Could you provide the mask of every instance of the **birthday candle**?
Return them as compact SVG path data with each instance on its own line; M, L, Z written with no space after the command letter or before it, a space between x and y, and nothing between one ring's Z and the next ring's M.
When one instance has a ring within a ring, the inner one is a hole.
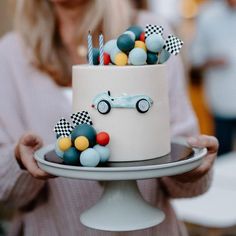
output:
M100 65L104 65L104 42L103 35L104 34L100 33L99 38L99 43L100 57Z
M92 65L93 65L93 49L92 38L92 34L91 36L90 32L89 30L88 37L88 52L89 64Z

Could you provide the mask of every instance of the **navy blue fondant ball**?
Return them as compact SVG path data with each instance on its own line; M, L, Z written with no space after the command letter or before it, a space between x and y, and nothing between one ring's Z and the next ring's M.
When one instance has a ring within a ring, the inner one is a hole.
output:
M82 124L77 126L76 126L72 132L71 134L71 138L73 142L74 142L77 137L81 136L85 136L89 141L89 147L93 147L96 143L96 130L90 125L86 124Z
M135 41L132 39L130 35L126 34L122 34L117 40L117 47L123 52L127 53L133 49L135 45Z
M151 64L156 64L158 60L158 57L156 53L154 53L148 52L147 55L147 64L153 65Z
M69 148L67 151L64 152L63 156L63 160L65 164L70 165L79 165L80 163L80 152L74 147Z
M140 36L143 32L143 31L142 27L138 26L132 26L128 28L127 31L130 31L134 33L135 35L135 40L139 40Z

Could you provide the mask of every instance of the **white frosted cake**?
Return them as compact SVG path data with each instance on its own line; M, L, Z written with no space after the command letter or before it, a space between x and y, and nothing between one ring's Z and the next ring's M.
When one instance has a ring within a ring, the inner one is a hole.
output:
M96 130L100 131L104 130L109 133L111 140L109 145L111 153L109 161L113 162L140 161L157 158L165 155L170 152L170 131L169 112L168 89L168 82L166 76L166 65L160 65L128 66L121 67L117 66L101 66L77 65L73 67L73 111L76 112L85 110L89 113L93 121L93 125Z

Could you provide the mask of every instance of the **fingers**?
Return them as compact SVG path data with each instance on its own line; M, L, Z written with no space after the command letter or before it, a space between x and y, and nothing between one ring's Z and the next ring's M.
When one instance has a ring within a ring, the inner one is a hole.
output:
M180 175L174 176L175 179L182 182L193 182L201 178L207 174L213 165L214 162L216 157L219 145L218 140L214 137L205 135L201 135L197 137L192 137L188 139L188 143L193 147L200 148L207 148L208 152L205 158L203 158L202 164L197 168L189 172Z
M193 137L189 138L188 141L189 144L194 147L203 148L207 148L209 153L217 153L219 147L219 143L217 139L215 137L211 136L203 135L199 135L201 136Z
M36 150L43 146L43 142L40 136L36 135L36 134L29 132L25 134L20 138L20 139L19 143L26 146L31 147L35 150Z
M24 166L28 171L34 178L46 180L46 179L55 177L45 172L38 167L37 163L33 157L34 156L25 154L21 159Z

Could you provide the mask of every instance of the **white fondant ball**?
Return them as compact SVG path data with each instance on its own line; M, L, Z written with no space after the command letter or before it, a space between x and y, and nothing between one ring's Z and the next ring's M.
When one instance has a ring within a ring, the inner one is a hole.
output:
M111 39L113 40L109 40L106 44L105 42L104 48L104 52L110 55L111 55L111 50L112 52L113 48L115 48L117 44L117 40L115 39Z
M134 42L136 37L135 34L131 31L127 31L125 32L124 33L124 34L128 34L132 39Z
M164 63L169 59L171 55L167 50L163 49L160 54L159 57L159 64L163 64Z
M107 162L110 157L110 149L108 147L99 145L98 144L93 147L97 152L98 152L100 156L100 160L102 163Z
M129 60L132 65L142 65L146 64L147 57L147 53L141 48L134 48L129 54Z
M147 37L145 43L146 41L146 46L148 50L154 53L157 53L161 51L165 43L164 39L163 38L160 34L153 34Z
M80 158L80 162L83 166L90 167L95 167L99 164L100 160L100 156L99 154L96 150L92 148L89 148L87 149L81 153Z
M121 52L121 50L116 46L118 45L115 45L111 52L110 57L112 62L115 63L115 58L117 54Z

